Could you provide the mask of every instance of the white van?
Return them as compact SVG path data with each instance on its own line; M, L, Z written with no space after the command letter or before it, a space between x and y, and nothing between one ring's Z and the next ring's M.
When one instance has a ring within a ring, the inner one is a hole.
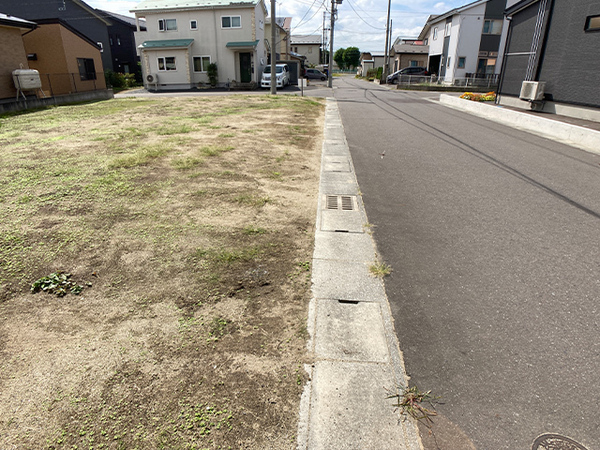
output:
M290 73L289 68L287 64L276 64L276 87L284 87L290 84ZM269 65L264 68L261 80L261 88L271 88L271 66Z

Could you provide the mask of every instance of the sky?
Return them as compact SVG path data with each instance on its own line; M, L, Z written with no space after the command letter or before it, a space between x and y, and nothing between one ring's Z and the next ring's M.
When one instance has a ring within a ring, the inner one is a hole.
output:
M339 48L358 47L360 51L379 52L383 53L385 46L385 35L388 0L343 0L342 4L337 7L338 15L335 25L334 50ZM393 0L391 5L392 41L398 38L413 38L418 36L430 14L440 14L452 9L472 2L474 0ZM330 12L331 0L278 0L276 13L277 17L292 17L292 35L323 35L323 11ZM142 0L83 0L93 7L133 17L129 10L137 5ZM265 2L270 15L270 1ZM329 28L329 18L325 27Z

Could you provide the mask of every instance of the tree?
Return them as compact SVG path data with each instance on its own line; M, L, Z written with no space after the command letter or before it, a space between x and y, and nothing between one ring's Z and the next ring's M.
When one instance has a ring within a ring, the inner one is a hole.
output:
M354 68L358 67L360 59L360 50L356 47L349 47L345 49L343 57L345 66L349 68Z
M335 51L333 58L336 63L341 70L343 70L345 66L345 58L344 60L345 48L341 48Z

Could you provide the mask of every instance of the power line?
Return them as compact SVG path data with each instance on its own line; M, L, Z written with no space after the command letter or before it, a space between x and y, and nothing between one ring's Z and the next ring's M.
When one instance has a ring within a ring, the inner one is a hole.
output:
M373 26L362 18L358 13L350 1L351 0L347 0L347 1L351 8L357 16L359 19L372 28L379 30L381 30L381 28ZM360 10L366 15L368 16L364 10ZM377 20L371 17L369 16L370 19L375 20Z
M303 22L306 16L310 11L315 4L317 0L314 0L313 3L306 12L305 14L297 25L292 28L292 30L294 30L298 28ZM324 4L324 0L321 0L321 4L315 12L310 18L307 22L309 22L314 18L317 13L321 11L321 7L322 9L325 5Z

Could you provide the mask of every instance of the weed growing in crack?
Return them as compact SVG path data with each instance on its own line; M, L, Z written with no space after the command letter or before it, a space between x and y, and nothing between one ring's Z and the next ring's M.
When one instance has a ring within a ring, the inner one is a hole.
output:
M393 406L404 416L409 416L429 427L433 424L432 417L438 416L434 404L441 403L438 401L441 397L431 396L431 390L424 392L420 391L416 386L403 388L400 393L390 394L385 398L390 399L397 399ZM424 407L423 403L429 404L430 408Z
M392 272L392 268L388 264L381 262L378 261L370 265L369 270L370 274L374 276L380 278L382 278L388 275Z

